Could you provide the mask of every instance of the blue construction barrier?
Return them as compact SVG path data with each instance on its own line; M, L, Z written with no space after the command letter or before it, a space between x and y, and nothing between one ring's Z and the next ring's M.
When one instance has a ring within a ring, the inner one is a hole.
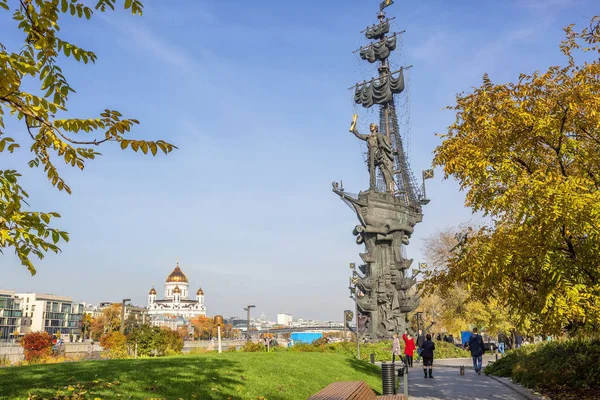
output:
M461 344L464 345L468 343L472 335L472 332L470 331L461 331Z
M294 344L301 343L305 343L310 344L314 341L324 336L322 332L293 332L295 333L291 333L290 339Z

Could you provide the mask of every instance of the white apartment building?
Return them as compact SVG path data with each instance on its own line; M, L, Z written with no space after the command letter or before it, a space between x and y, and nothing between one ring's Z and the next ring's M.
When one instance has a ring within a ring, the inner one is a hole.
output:
M20 305L21 300L16 297L16 293L14 291L0 290L0 341L7 341L18 338L18 336L21 323L21 317L22 313Z
M49 294L29 293L17 293L16 297L20 298L20 305L22 313L20 334L25 334L31 332L47 331L51 336L59 332L64 339L76 341L80 339L82 335L81 329L84 310L84 305L81 303L74 303L70 297L58 296Z
M277 316L277 325L290 326L292 325L292 315L287 313L278 313Z

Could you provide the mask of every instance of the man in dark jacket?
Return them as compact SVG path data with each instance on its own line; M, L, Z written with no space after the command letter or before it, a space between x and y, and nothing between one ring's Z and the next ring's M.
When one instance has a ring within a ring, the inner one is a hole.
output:
M482 337L478 333L477 328L473 328L473 333L471 336L467 345L471 353L473 361L474 371L479 375L481 374L482 364L482 356L484 352L484 345Z
M420 362L421 358L422 346L426 339L426 338L421 329L419 329L416 341L417 354L418 356L416 362Z
M427 333L426 338L421 347L421 355L423 358L423 369L425 378L430 377L428 378L433 378L432 373L432 368L434 355L435 345L431 339L431 335Z

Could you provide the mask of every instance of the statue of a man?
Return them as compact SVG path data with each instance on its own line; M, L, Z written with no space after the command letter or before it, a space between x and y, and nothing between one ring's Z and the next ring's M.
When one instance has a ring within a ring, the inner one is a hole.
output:
M370 189L376 189L376 168L379 168L382 173L386 187L386 191L393 191L395 183L393 179L394 163L394 158L392 146L389 139L386 135L379 133L378 126L374 123L370 124L370 134L360 134L356 128L356 116L353 120L350 130L357 138L366 142L368 147L368 156L370 179Z

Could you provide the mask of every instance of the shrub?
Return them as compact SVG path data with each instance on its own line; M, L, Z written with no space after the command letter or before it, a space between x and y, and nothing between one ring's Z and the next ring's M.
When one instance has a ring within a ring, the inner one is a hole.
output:
M331 343L317 342L321 339L317 339L311 344L307 344L299 343L290 348L289 351L296 352L328 352L342 354L346 356L356 358L357 354L356 342L343 342ZM370 354L375 354L375 361L391 361L392 357L392 341L383 341L376 343L361 343L361 360L370 361ZM435 358L449 358L470 357L468 352L449 343L436 341Z
M469 351L459 347L455 346L454 344L441 341L434 341L436 348L434 354L436 359L454 358L471 357L471 355Z
M197 347L190 349L190 350L188 354L202 354L211 353L214 351L203 347Z
M553 394L579 394L582 398L588 393L597 392L600 388L600 340L585 341L581 340L572 340L564 342L547 342L534 345L528 345L508 352L504 357L485 368L485 373L500 376L510 377L516 382L530 388Z
M179 354L181 353L184 344L183 339L178 332L168 329L162 329L160 334L164 335L164 342L165 346L162 354L168 355Z
M52 337L46 332L32 332L27 334L21 339L20 343L24 350L25 358L29 363L35 363L42 362L50 356L52 345Z
M6 367L11 365L10 358L9 360L8 356L2 355L4 356L0 356L0 367Z
M148 325L143 325L131 331L127 337L127 342L132 350L137 343L137 354L141 357L180 354L183 348L184 342L178 332L167 328L151 327Z
M261 343L257 343L249 341L241 348L241 351L246 352L261 352L265 351L265 346Z
M126 339L125 335L118 331L115 331L104 334L100 339L100 344L103 348L108 350L108 356L111 358L126 358L128 354L127 350L127 346Z

